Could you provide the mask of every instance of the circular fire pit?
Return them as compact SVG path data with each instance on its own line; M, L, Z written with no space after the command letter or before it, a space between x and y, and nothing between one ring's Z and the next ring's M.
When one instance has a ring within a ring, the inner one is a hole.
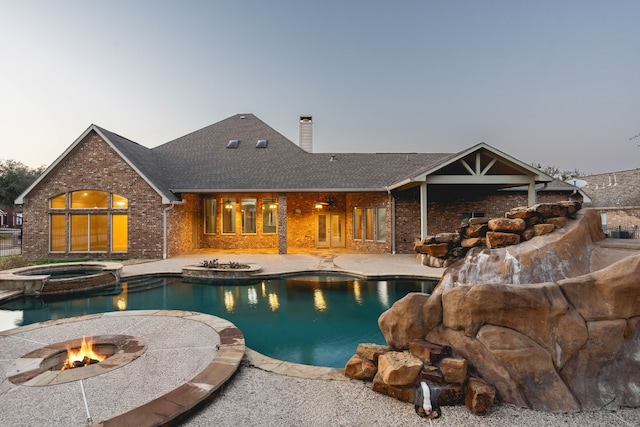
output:
M106 357L102 361L77 368L61 370L67 358L68 350L75 350L80 349L85 338L81 338L52 344L33 351L16 360L12 366L7 370L7 377L9 381L17 385L32 386L41 386L59 384L88 378L105 373L123 366L138 358L146 349L146 345L141 339L127 335L102 335L89 338L93 345L93 351Z

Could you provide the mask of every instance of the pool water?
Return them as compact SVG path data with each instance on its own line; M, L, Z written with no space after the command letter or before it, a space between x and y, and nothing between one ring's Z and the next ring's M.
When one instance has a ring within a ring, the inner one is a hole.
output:
M355 352L359 343L386 343L377 325L377 318L396 301L411 292L430 292L435 284L431 281L397 279L371 281L340 275L305 275L249 283L245 282L218 284L189 283L175 277L148 277L126 281L96 293L65 299L22 298L0 305L0 330L48 320L108 311L154 309L168 309L197 311L228 319L244 332L247 346L267 356L292 362L319 366L342 367ZM181 331L167 331L177 334Z

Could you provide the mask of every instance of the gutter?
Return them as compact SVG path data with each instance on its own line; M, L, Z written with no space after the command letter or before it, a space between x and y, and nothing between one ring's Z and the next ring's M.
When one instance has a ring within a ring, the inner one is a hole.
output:
M163 213L163 260L167 259L167 239L168 241L167 224L168 212L175 207L176 204L185 204L186 202L182 200L178 202L171 202L171 206L164 208Z

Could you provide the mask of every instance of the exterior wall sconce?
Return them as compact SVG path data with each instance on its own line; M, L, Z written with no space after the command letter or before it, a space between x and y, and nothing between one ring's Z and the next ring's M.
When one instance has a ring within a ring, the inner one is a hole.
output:
M233 208L233 205L229 199L228 198L225 202L225 209L230 210Z
M317 209L322 209L323 205L321 202L316 202L315 207Z
M269 207L269 209L275 209L277 208L277 204L270 204Z

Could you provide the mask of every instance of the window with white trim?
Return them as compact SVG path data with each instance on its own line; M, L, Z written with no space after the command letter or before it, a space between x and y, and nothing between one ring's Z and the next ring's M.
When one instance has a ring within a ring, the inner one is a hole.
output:
M354 207L353 216L353 240L379 241L386 241L386 207Z

